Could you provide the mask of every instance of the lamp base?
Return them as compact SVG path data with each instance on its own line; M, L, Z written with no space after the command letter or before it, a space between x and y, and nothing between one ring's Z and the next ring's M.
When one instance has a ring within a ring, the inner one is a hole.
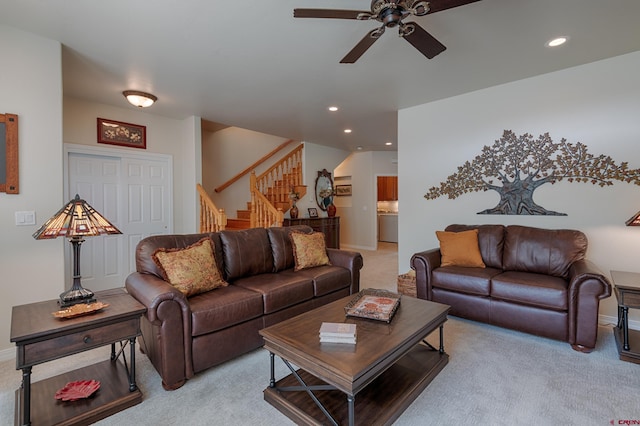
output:
M61 307L67 307L82 303L90 303L97 302L92 291L79 287L81 288L73 288L67 291L60 294L60 298L58 302Z

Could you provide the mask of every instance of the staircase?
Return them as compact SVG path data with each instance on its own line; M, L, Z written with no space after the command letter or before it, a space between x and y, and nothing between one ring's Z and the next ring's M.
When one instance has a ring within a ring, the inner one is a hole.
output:
M246 229L256 227L282 226L284 215L292 206L290 195L293 192L297 193L299 199L306 195L306 186L302 184L302 164L303 144L299 145L259 176L255 176L255 171L251 170L250 183L250 191L251 201L247 202L247 209L236 211L236 218L230 218L224 217L225 225L222 229ZM210 218L202 218L203 214L208 215L224 213L224 209L217 209L204 190L200 194L202 207L204 196L209 200L205 203L208 207L206 211L201 208L201 232L212 232L202 228L203 224L217 221ZM224 220L218 217L217 222ZM269 158L273 153L263 158Z

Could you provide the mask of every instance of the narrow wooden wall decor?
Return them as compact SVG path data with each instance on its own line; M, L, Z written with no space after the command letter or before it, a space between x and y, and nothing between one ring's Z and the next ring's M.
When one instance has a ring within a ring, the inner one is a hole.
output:
M569 143L563 138L556 144L547 132L536 139L528 133L518 136L511 130L505 130L501 138L491 146L484 146L480 154L471 161L467 161L453 174L438 186L430 187L424 198L433 199L446 195L450 199L454 199L466 193L493 190L500 194L500 201L495 207L478 212L478 214L523 215L567 215L548 210L533 201L533 193L539 187L548 183L554 184L561 181L589 183L603 187L613 185L614 180L640 185L640 169L628 169L628 162L621 162L618 166L611 157L604 155L595 156L588 152L587 146L579 142L575 144Z
M4 192L8 194L19 194L19 166L18 127L18 116L15 114L6 113L0 115L0 192Z

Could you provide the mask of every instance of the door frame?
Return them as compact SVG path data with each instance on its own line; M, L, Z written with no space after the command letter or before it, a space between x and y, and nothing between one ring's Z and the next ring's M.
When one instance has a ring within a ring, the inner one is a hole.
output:
M168 154L164 154L134 151L127 149L112 147L106 148L94 146L68 143L63 143L63 192L64 200L70 200L72 196L69 192L69 157L74 154L94 156L112 157L121 159L128 158L142 160L157 161L166 162L168 166L168 177L169 185L168 192L169 204L168 233L172 235L174 226L173 183L173 156ZM65 283L71 282L71 248L70 244L65 244L64 258L65 260Z

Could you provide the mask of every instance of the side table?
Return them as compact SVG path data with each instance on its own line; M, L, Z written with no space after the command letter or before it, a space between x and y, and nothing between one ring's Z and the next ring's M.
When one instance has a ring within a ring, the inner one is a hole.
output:
M640 331L634 330L629 330L628 323L628 312L629 308L636 309L640 309L640 273L627 272L621 271L610 271L614 285L614 291L617 299L618 307L618 322L614 330L614 334L619 354L620 359L626 361L636 363L640 363Z
M59 319L51 315L60 309L56 300L13 306L10 341L17 343L16 369L22 369L22 386L16 390L15 425L63 425L90 424L141 402L142 394L135 383L135 340L140 333L140 319L146 308L121 288L96 292L96 300L110 305L99 312L69 319ZM110 344L112 356L108 360L31 384L32 366ZM57 401L54 393L71 381L97 379L101 384L100 389L89 398L72 402ZM128 342L130 349L130 359L128 364L124 351ZM120 342L120 351L116 354L116 342Z

